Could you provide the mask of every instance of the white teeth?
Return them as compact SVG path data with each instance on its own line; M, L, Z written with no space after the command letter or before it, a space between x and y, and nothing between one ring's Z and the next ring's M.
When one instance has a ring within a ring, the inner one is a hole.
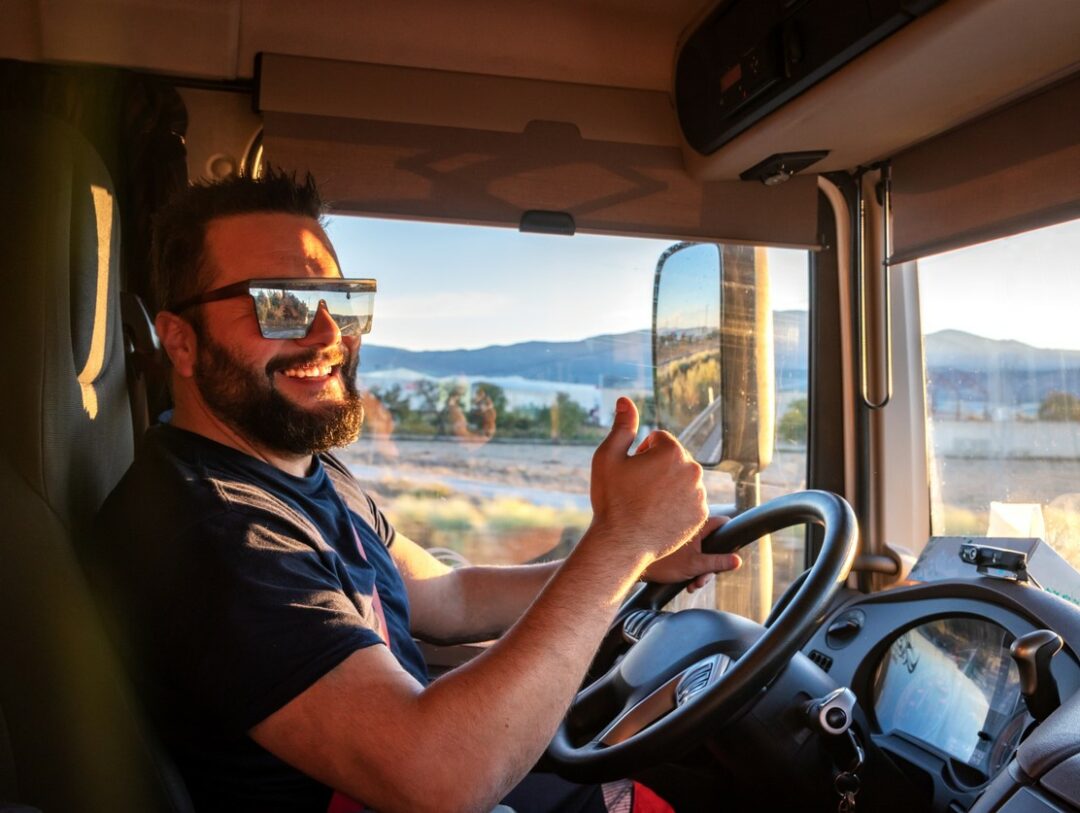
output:
M333 365L327 365L317 366L312 365L287 369L283 371L283 376L299 378L310 377L323 377L328 376L332 373Z

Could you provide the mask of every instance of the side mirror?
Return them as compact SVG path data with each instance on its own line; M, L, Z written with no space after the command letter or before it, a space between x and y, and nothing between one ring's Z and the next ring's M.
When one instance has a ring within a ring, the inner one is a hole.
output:
M679 243L662 254L655 273L653 321L654 390L658 425L674 434L700 464L731 472L737 484L750 482L771 463L774 439L775 394L772 317L767 260L763 249L744 246Z

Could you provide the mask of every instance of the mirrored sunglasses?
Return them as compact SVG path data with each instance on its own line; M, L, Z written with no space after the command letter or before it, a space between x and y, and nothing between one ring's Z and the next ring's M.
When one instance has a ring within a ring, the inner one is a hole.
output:
M376 283L374 279L314 278L281 278L277 279L252 279L214 289L182 301L169 310L178 314L193 306L246 295L251 297L262 337L269 339L298 339L306 336L321 305L325 306L343 335L361 335L371 331Z

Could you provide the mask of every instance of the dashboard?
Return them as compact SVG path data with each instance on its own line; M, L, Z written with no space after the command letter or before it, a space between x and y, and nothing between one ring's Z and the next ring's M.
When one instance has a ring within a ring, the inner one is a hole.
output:
M903 736L932 748L962 768L968 781L985 782L1005 766L1031 719L1021 695L1019 671L1009 654L1009 646L1016 637L996 622L976 617L948 616L916 625L898 635L878 662L872 683L872 717L881 733Z
M859 732L891 760L937 811L966 811L1009 766L1032 722L1020 690L1020 676L1008 648L1016 638L1038 629L1051 629L1062 635L1066 645L1050 663L1063 702L1080 695L1080 661L1076 660L1080 637L1080 608L1036 588L1002 579L980 577L904 587L871 595L851 594L827 618L802 651L835 681L854 690L860 705ZM1073 737L1080 751L1080 731Z

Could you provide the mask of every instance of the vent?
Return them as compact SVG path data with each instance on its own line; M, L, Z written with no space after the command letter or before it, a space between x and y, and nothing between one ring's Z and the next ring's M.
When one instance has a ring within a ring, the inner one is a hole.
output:
M821 668L824 672L829 672L833 664L833 659L829 656L817 650L812 650L809 654L809 659Z
M627 616L623 622L622 630L624 639L630 643L635 643L640 640L651 625L664 613L651 610L638 610Z

